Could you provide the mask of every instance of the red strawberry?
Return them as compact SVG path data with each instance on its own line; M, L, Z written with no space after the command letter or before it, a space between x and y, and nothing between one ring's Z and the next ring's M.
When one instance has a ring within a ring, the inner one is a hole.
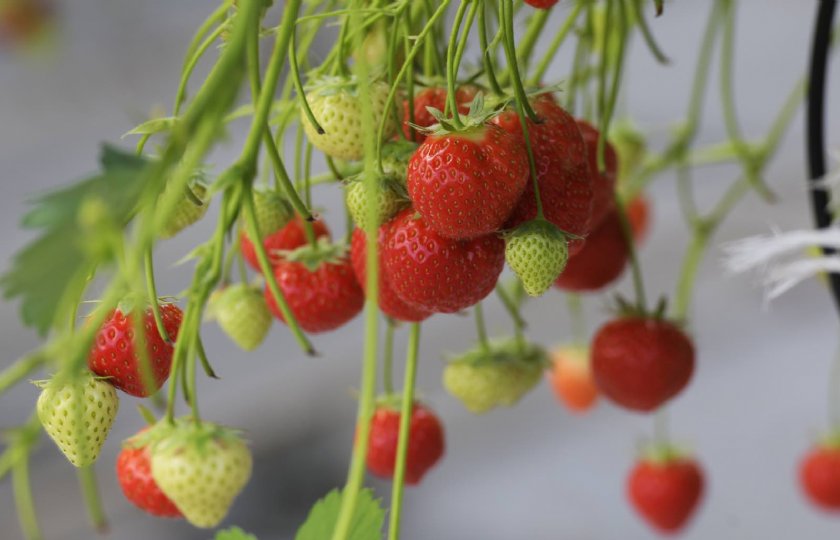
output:
M636 511L653 527L664 533L674 533L683 528L696 509L702 497L704 489L704 480L702 471L694 460L683 457L668 457L665 461L655 460L643 460L637 463L629 475L627 486L627 495Z
M475 304L491 293L504 266L504 241L493 234L467 241L444 238L431 229L423 218L416 216L414 209L408 208L383 227L383 268L395 291L402 300L432 312L453 313L467 308Z
M551 357L552 367L549 373L549 378L555 394L560 401L566 405L568 409L574 412L584 412L590 409L597 401L598 391L593 379L589 350L585 347L566 346L556 348L551 351Z
M279 261L276 251L297 249L307 243L303 220L298 214L280 229L268 235L264 239L263 244L273 266ZM252 268L259 271L260 269L254 245L243 231L241 235L241 243L240 248L244 258ZM331 238L330 232L325 222L319 219L312 223L316 238Z
M600 328L592 342L592 367L597 386L604 395L619 405L632 410L646 412L654 410L679 393L688 384L694 369L694 347L687 335L671 322L657 318L637 316L625 316L609 322Z
M151 308L147 308L142 316L149 364L155 387L149 388L144 387L141 371L140 360L135 350L134 327L131 314L126 315L119 309L114 310L106 319L95 337L93 346L88 359L89 368L95 374L101 377L108 377L108 381L114 386L130 395L144 397L151 395L161 387L170 374L173 350L173 345L166 343L158 332ZM175 304L164 303L160 307L164 327L171 341L176 341L183 313Z
M641 244L646 238L650 226L651 216L651 204L648 198L643 194L638 194L627 205L625 210L636 244Z
M840 447L835 444L820 444L809 451L803 459L800 465L799 472L800 483L809 500L821 509L831 511L840 511Z
M525 0L525 3L533 7L538 9L542 9L546 10L552 8L556 4L557 4L559 0Z
M160 489L152 476L149 449L145 446L139 447L125 446L118 455L116 467L117 478L124 494L127 499L139 508L153 515L161 517L182 517L181 513L175 505Z
M586 143L589 165L593 180L592 184L594 193L592 205L591 226L596 227L615 206L615 192L618 164L617 154L612 144L607 142L605 149L605 173L599 173L597 161L597 149L600 136L599 131L593 126L584 120L577 120L583 139Z
M421 90L414 96L413 107L414 118L412 123L411 120L408 100L403 101L403 113L404 117L403 132L406 138L421 143L426 140L426 134L416 130L409 125L410 122L417 126L427 128L437 123L437 119L428 111L430 107L444 112L446 106L447 90L441 87L429 87ZM456 89L456 97L459 113L466 115L469 111L470 105L479 89L472 85L465 85Z
M570 258L564 270L555 281L555 286L563 290L576 292L600 290L616 280L623 272L629 259L629 252L619 217L616 211L611 211L597 228L590 233L583 248L576 254Z
M278 284L299 324L305 331L313 333L328 331L340 327L358 314L362 309L364 302L364 294L357 281L349 258L341 247L333 246L323 239L319 243L317 250L307 246L299 248L277 263L274 268L275 276ZM281 321L285 321L270 290L266 285L265 296L270 309Z
M407 189L415 208L436 232L448 238L469 239L495 232L506 222L525 189L529 173L527 153L514 137L492 124L469 128L465 131L430 135L411 157L407 174Z
M379 272L379 293L378 298L380 309L387 315L395 319L408 322L419 322L429 317L431 312L411 305L402 300L394 291L385 275L382 263L382 251L378 254L380 259ZM357 228L352 232L351 248L350 252L353 268L360 285L366 292L366 239L364 231ZM383 231L380 227L379 236L380 250L383 243Z
M528 122L528 131L536 166L540 195L545 217L564 232L583 237L589 233L593 191L592 178L586 156L586 147L577 124L572 116L555 103L550 95L545 94L532 101L532 107L543 122L539 123ZM529 178L523 195L506 224L506 228L514 228L521 223L534 219L537 213L536 200L533 190L533 183ZM492 120L506 131L515 135L524 148L524 140L520 120L516 112L507 110ZM569 246L570 255L576 253L583 245L583 239L570 239Z
M423 405L415 402L410 421L405 477L405 483L412 485L418 484L427 471L439 461L444 453L444 433L442 425L434 413ZM393 477L396 461L400 420L400 410L386 405L380 405L376 410L372 419L368 450L366 461L368 470L375 475L388 478Z

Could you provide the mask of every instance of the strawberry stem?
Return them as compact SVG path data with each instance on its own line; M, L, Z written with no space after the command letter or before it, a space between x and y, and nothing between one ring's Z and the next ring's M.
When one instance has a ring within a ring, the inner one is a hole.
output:
M521 315L518 305L510 296L501 283L496 285L495 291L505 309L513 320L516 333L521 333L523 329L528 325Z
M318 134L324 134L325 132L323 128L315 117L308 102L301 78L296 52L296 43L295 32L293 29L289 47L289 60L290 70L295 89L298 94L298 100L302 107L304 113L309 121L313 126Z
M483 1L481 1L482 6L479 12L479 20L478 18L480 44L484 69L493 94L497 96L503 96L504 93L496 77L493 59L489 45L488 38L486 16L487 7Z
M535 86L542 82L546 72L550 66L555 57L557 52L574 26L584 6L589 0L578 0L567 17L560 29L544 53L533 74L529 80L531 85ZM569 92L573 91L570 87Z
M529 104L519 71L516 54L513 21L513 4L512 0L501 0L501 18L500 22L503 35L503 43L508 63L508 72L512 81L517 103L529 120L533 122L539 122L539 119Z
M483 313L482 304L480 302L475 305L474 312L477 333L479 345L485 352L489 351L489 345L485 323Z
M567 293L566 296L568 312L569 313L572 338L575 344L580 345L585 345L587 341L586 323L583 309L582 298L580 294L576 293Z
M461 0L456 13L450 36L449 43L447 50L447 68L446 72L447 92L447 99L444 113L450 115L453 126L457 129L462 129L464 126L460 118L456 94L457 75L456 52L458 45L458 35L470 0ZM465 35L469 33L469 27L464 32Z
M396 460L392 486L391 507L388 534L388 540L397 540L399 536L405 477L411 422L414 404L414 395L419 351L420 323L413 323L410 328L403 388Z
M0 395L10 388L29 376L34 372L39 369L47 362L48 356L42 351L38 351L21 358L5 369L0 374Z
M180 108L184 101L186 96L186 86L193 71L199 60L210 46L210 45L216 41L221 33L224 29L226 25L220 24L227 17L228 4L224 1L201 25L192 39L188 47L183 68L182 73L173 107L173 116L178 116ZM219 25L212 34L202 41L202 38L209 32L211 27L216 24Z
M30 449L26 448L19 452L12 466L12 479L14 498L20 525L25 537L29 540L39 540L43 539L38 521L31 489L29 470Z
M627 30L627 14L623 1L614 2L618 6L618 15L614 11L613 2L607 2L606 13L606 28L617 28L617 50L613 52L610 46L615 35L605 29L601 46L602 59L599 69L598 102L600 115L599 130L601 135L598 140L597 153L597 163L599 171L603 172L606 166L605 159L607 136L616 104L621 82L628 31ZM608 72L611 60L614 60L609 96L606 92L608 81ZM614 52L615 58L612 58Z
M542 33L552 11L549 8L544 10L536 10L530 17L526 30L517 47L516 46L518 60L522 66L523 72L527 73L534 47Z
M144 258L145 275L146 279L146 285L150 306L157 329L158 333L165 343L169 345L173 343L165 327L161 313L159 304L154 272L153 249L149 247Z
M386 317L386 323L385 342L383 348L383 387L385 394L389 396L394 393L393 374L393 359L394 339L395 321L389 317Z
M664 448L669 446L668 414L665 406L662 406L655 412L653 420L654 424L653 428L654 440L657 447Z
M631 266L634 289L637 304L642 312L647 313L647 304L643 276L636 248L632 230L625 209L620 200L618 193L616 191L615 198L615 210L620 220L622 231L629 255ZM602 141L605 137L603 135L600 138Z
M101 503L95 472L92 465L88 466L77 469L77 474L82 494L88 513L91 524L96 531L102 534L108 532L108 522Z

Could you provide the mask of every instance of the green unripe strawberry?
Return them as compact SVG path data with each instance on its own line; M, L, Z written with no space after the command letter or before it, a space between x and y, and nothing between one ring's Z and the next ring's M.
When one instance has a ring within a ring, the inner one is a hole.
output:
M325 154L336 159L355 161L362 159L364 155L364 136L362 126L362 106L358 86L354 79L340 78L330 78L321 80L308 88L306 98L312 112L324 133L319 133L302 109L301 114L301 121L310 142ZM385 82L371 82L368 99L371 105L373 125L377 130L385 111L385 105L390 88ZM383 137L389 139L395 130L396 123L389 119Z
M404 188L395 181L386 179L378 182L376 193L376 226L385 223L401 210L410 204L404 192ZM365 184L360 174L359 178L352 179L346 184L345 198L348 209L356 225L362 229L366 229L368 199Z
M230 430L207 422L197 424L190 420L180 420L176 426L151 448L151 465L152 475L159 488L177 507L188 521L196 527L207 528L215 527L225 518L233 501L250 479L252 468L252 457L249 449L237 434Z
M280 193L276 191L267 191L255 190L253 193L254 197L255 213L258 229L263 237L267 236L279 230L288 223L294 214L292 207L284 196Z
M411 141L399 140L384 143L382 146L381 158L382 168L386 176L392 177L399 181L402 185L405 185L409 161L419 145Z
M553 283L562 272L568 262L568 244L565 235L552 223L543 219L537 219L522 224L506 236L505 258L508 264L520 279L526 292L531 296L539 296L549 289Z
M205 215L209 205L209 200L206 200L207 190L202 183L196 183L186 189L191 189L191 194L185 194L159 236L165 240L174 236L184 229L198 221Z
M42 390L37 402L37 415L46 432L50 436L70 462L77 467L84 467L95 462L111 428L119 408L119 400L115 388L104 380L96 378L87 371L83 376L77 379L64 382L60 382L56 379L38 383Z
M272 321L272 316L266 303L262 289L241 283L228 286L212 296L208 311L227 335L241 348L246 351L251 351L257 348L264 340L270 328Z
M533 344L520 343L515 340L507 340L500 342L491 342L487 349L479 346L456 358L444 369L443 382L448 392L458 398L469 411L479 414L498 406L511 406L515 404L540 381L548 359L544 350Z

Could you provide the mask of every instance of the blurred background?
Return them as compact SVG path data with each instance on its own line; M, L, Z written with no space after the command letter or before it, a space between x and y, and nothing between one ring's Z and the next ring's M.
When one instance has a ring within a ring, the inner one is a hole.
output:
M669 407L674 438L694 450L709 477L706 499L684 538L828 539L840 535L840 517L820 513L805 503L796 481L796 462L825 425L829 365L837 349L837 319L825 287L813 280L766 307L753 276L729 276L722 270L720 248L714 247L702 265L690 328L697 340L700 364L689 388ZM440 379L444 353L462 351L473 344L473 324L457 316L437 316L423 326L419 387L422 396L442 416L447 432L447 455L419 487L407 489L403 537L408 540L633 540L653 537L624 500L624 478L635 457L638 442L651 431L652 419L602 403L587 417L573 417L556 402L545 382L515 407L475 417L442 390ZM135 141L119 137L157 109L169 109L190 34L216 4L209 0L81 0L54 5L55 29L38 48L0 48L0 257L3 267L30 236L17 228L29 196L80 178L97 168L98 147L104 140L130 147ZM255 475L226 520L268 540L290 539L313 502L344 481L352 440L361 349L361 317L339 331L314 339L321 356L305 359L281 323L258 352L244 355L211 324L205 327L205 340L220 381L201 381L200 400L204 417L245 429L255 454ZM736 70L738 112L746 134L757 137L764 133L791 87L807 67L811 26L817 0L742 0L739 4ZM624 107L658 146L686 110L697 46L710 2L670 2L663 17L650 22L672 64L657 65L641 42L633 43L626 77ZM769 171L768 181L781 200L769 206L750 194L719 231L718 243L770 230L810 227L805 184L803 120L799 115ZM208 539L213 533L144 515L121 496L112 467L121 441L143 425L132 398L123 398L119 417L97 465L113 540ZM91 539L73 469L45 437L31 464L35 497L46 538L66 540ZM677 208L673 176L665 175L651 186L655 223L641 255L650 296L672 292L688 233ZM172 264L211 232L210 216L175 239L160 244L157 261L160 293L176 294L186 286L192 268ZM570 334L563 296L554 291L525 307L530 336L547 346L563 342ZM16 303L0 302L0 369L37 345L39 339L19 322ZM25 421L34 406L37 390L25 384L0 397L0 430ZM733 168L716 166L696 175L699 201L711 204L738 172ZM703 143L725 138L714 75L703 118ZM0 540L19 539L9 479L0 482ZM334 231L342 231L341 190L327 186L315 195ZM248 123L240 121L210 161L218 172L237 154L237 144ZM486 312L491 331L505 334L510 324L497 301L489 299ZM607 316L606 297L586 298L586 313L592 331ZM829 107L830 145L840 146L840 104ZM548 79L561 81L568 73L570 50L559 56ZM834 56L828 96L837 96L840 61ZM368 482L387 500L391 485L372 478ZM570 7L562 1L554 13L558 25ZM313 48L313 58L324 55L324 44ZM398 333L398 352L405 342L404 329ZM626 278L618 290L629 290Z

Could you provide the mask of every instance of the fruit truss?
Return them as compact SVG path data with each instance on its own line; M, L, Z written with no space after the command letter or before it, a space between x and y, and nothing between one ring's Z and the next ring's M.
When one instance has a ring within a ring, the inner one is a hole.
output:
M357 422L346 483L317 503L295 537L300 540L399 539L404 488L421 484L446 456L445 422L415 389L419 360L443 353L421 339L421 326L431 317L450 317L454 324L472 325L448 314L469 314L475 319L475 346L449 358L440 375L443 387L474 415L514 406L544 378L567 410L582 415L600 400L651 419L654 431L623 481L629 506L653 529L667 534L682 531L701 508L707 481L701 458L668 437L666 406L687 391L704 347L692 337L690 311L699 264L727 216L750 194L772 201L763 173L807 96L813 157L821 156L822 91L832 28L833 0L821 2L811 73L791 83L790 94L765 134L753 141L741 133L732 91L736 0L710 0L685 116L662 148L654 149L619 105L628 46L635 40L663 65L669 61L654 39L653 21L668 23L662 0L285 0L223 0L205 19L189 44L171 110L131 129L136 148L103 147L99 173L37 199L22 221L35 238L17 254L0 282L6 298L19 303L22 321L42 334L44 345L0 371L0 393L44 373L32 391L33 415L8 434L0 459L0 479L10 473L23 536L41 538L29 480L29 456L44 431L78 471L82 490L94 528L105 528L93 467L114 471L127 500L148 514L209 529L219 526L254 471L250 449L242 432L201 415L196 381L220 361L201 339L210 319L245 353L259 348L273 324L286 326L284 345L315 356L319 333L338 332L355 317L364 317L364 354L360 361ZM676 171L680 206L691 233L670 297L649 298L639 250L657 220L646 188L666 171ZM178 296L160 296L155 279L155 247L200 220L216 219L212 235L184 256L194 278ZM818 507L840 510L840 423L801 463L801 484ZM564 295L574 322L564 343L543 344L530 335L521 308L527 302L563 302ZM737 163L741 171L719 200L704 210L695 202L691 172L719 163ZM709 145L697 142L712 70L718 69L726 139ZM210 164L208 157L235 120L250 125L234 162ZM318 195L329 190L344 192L347 227L332 231L318 212ZM149 400L133 418L137 434L121 442L108 437L116 415L133 416L119 401L124 394ZM589 330L581 317L581 303L595 294L610 294L613 315L602 327ZM481 302L495 294L511 317L508 335L487 336ZM0 26L11 37L26 34L17 22L27 1L0 2ZM365 485L365 472L393 480L388 513ZM402 386L394 383L394 332L408 334ZM610 288L625 273L632 277L633 297L616 297ZM116 464L96 463L105 444L122 446ZM316 39L332 45L319 63L309 51ZM203 81L194 72L200 59L213 64ZM218 538L253 538L237 529L218 533ZM574 50L571 63L556 62L560 50ZM826 166L812 163L811 178L823 177Z

